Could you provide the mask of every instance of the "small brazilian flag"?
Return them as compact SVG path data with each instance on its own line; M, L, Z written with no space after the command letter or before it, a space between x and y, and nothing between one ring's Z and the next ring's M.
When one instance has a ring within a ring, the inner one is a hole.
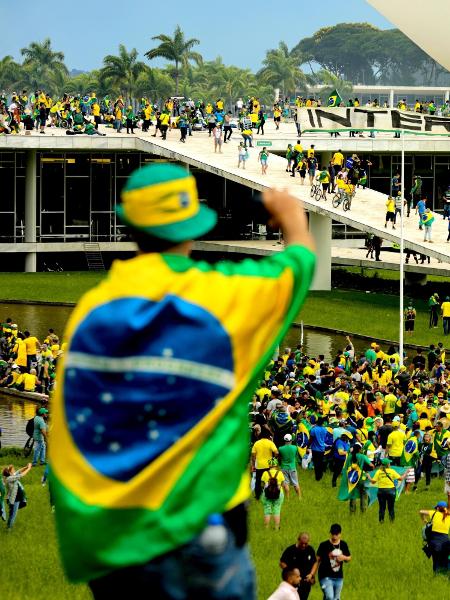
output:
M327 103L328 107L337 107L341 104L342 100L342 98L337 90L333 90L330 95Z
M302 459L305 455L306 451L308 447L309 439L309 432L306 426L301 422L297 431L296 437L296 441L298 452Z
M418 443L417 438L414 436L406 441L401 459L401 466L413 466L414 462L414 458L418 451Z

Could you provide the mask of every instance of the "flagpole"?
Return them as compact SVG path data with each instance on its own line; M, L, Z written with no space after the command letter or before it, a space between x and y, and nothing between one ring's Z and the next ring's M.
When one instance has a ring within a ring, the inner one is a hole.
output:
M399 364L403 366L404 333L404 213L405 191L405 142L404 129L401 133L402 142L401 159L401 210L400 251L400 292L399 315L400 319L399 338L399 355L400 359Z
M304 339L304 333L303 320L301 320L301 334L300 343L303 349Z

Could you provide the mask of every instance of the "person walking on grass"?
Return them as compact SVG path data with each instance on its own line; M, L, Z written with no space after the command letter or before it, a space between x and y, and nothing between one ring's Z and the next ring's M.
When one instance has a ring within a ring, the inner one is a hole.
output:
M240 142L238 149L238 167L239 169L241 165L241 163L244 170L245 170L246 166L246 162L249 158L249 154L247 149L244 144L244 142Z
M301 581L298 590L298 596L300 600L308 600L312 585L316 582L312 574L312 570L316 562L316 554L314 549L310 544L310 536L307 532L303 532L298 535L297 543L286 548L281 556L279 565L281 569L291 568L296 568L300 571Z
M372 484L377 485L378 489L377 497L379 504L379 523L384 523L386 508L387 507L389 515L390 521L394 523L395 517L395 510L396 488L395 481L399 480L401 481L406 478L407 472L400 476L394 469L390 468L391 462L388 458L383 458L381 461L381 465L373 477L368 474L368 478Z
M263 147L263 148L259 154L258 159L258 160L261 164L261 171L262 175L266 175L267 173L268 159L269 154L267 151L266 147Z
M319 583L323 593L323 600L340 600L343 583L343 566L344 562L350 562L352 557L347 543L341 539L341 535L342 529L340 524L336 523L330 526L330 538L319 545L316 555L316 562L311 572L313 579L318 571Z
M277 459L271 459L271 467L262 474L261 480L264 485L264 489L261 497L264 513L264 524L265 528L269 528L272 516L273 517L274 529L278 531L280 527L281 509L284 499L284 494L283 490L284 484L284 476L278 465Z
M406 307L404 318L405 316L405 329L406 335L412 336L414 331L416 315L416 311L412 304L410 304Z
M282 572L282 581L274 592L269 596L268 600L298 600L300 592L299 591L299 586L301 582L301 577L299 569L294 567L295 568L285 568Z
M35 443L35 447L32 466L35 467L39 464L42 465L46 465L46 443L48 432L48 428L44 418L48 415L48 410L45 408L39 408L34 419L33 439Z
M28 465L16 471L13 465L10 465L3 470L3 475L5 482L6 493L5 498L6 504L8 505L9 511L7 526L8 530L12 528L15 522L19 508L26 505L26 498L24 489L20 479L26 475L31 469L32 465L29 462Z
M439 501L434 508L434 510L420 510L419 513L424 523L431 523L431 531L428 545L433 561L433 569L434 573L441 573L446 574L448 571L448 557L450 553L450 542L449 538L450 528L450 512L446 501Z
M214 152L217 153L217 148L219 151L219 153L223 153L222 152L223 134L221 124L217 123L213 130L214 148Z
M298 456L299 456L297 446L292 444L292 435L288 433L284 437L284 445L279 447L280 466L284 477L284 483L283 485L285 493L287 499L289 499L290 489L290 483L293 486L296 494L299 499L301 498L301 493L298 480L297 464Z

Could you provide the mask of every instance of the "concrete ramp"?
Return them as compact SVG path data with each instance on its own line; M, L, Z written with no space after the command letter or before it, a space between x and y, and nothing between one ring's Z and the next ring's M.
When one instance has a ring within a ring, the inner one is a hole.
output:
M310 198L310 184L302 186L299 177L293 178L285 171L286 161L277 155L269 155L268 175L262 176L258 156L261 146L249 150L250 156L245 170L237 168L238 154L238 145L241 140L239 133L235 130L230 141L222 147L222 154L214 152L213 139L205 132L197 132L184 143L179 143L179 131L171 130L166 141L141 133L136 140L136 148L144 152L149 152L180 161L260 191L270 187L284 188L301 200L308 211L325 216L363 232L372 233L394 243L400 244L400 223L398 218L396 229L384 228L387 196L376 191L358 189L356 196L353 200L351 211L345 212L340 208L334 209L331 204L331 194L326 202L322 200L318 202ZM418 230L418 218L412 210L410 218L405 218L404 229L405 247L435 258L442 262L450 262L450 243L446 242L448 231L448 222L436 212L432 232L433 243L423 242L423 231ZM316 152L327 152L330 141L324 139L322 143L316 145ZM256 134L254 144L259 140ZM310 139L304 143L309 146Z

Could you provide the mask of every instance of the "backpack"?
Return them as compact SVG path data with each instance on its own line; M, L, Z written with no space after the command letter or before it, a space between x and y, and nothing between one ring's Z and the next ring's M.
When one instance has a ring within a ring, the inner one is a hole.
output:
M264 491L266 499L271 500L278 500L280 497L280 489L279 484L277 479L278 471L277 469L275 476L271 476L270 470L268 471L269 475L269 479L268 484Z
M29 420L28 419L25 430L27 435L30 437L33 437L34 429L34 418L33 418Z

